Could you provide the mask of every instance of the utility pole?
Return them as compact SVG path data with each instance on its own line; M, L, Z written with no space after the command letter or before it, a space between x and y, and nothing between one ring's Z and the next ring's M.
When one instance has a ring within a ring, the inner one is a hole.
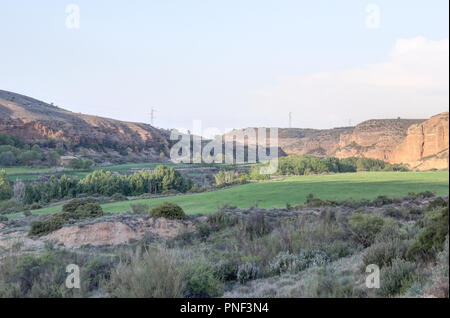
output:
M289 112L289 128L292 128L292 112Z
M152 107L150 113L151 125L154 126L155 112L157 111L153 108Z

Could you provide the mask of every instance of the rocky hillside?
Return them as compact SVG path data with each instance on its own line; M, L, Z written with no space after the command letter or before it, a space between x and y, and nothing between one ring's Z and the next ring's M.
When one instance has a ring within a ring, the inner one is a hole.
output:
M432 117L428 120L419 124L412 125L408 128L407 135L395 150L393 155L389 160L395 163L407 163L413 168L419 170L426 170L434 168L439 169L444 169L449 167L449 113L445 112Z
M334 153L335 156L341 158L354 156L369 157L389 161L392 155L394 150L397 146L406 137L408 128L412 125L423 122L425 120L391 119L389 120L372 120L366 121L356 126L349 132L341 134L338 146Z
M373 120L366 121L355 126L322 130L293 128L289 129L279 129L279 146L286 154L307 155L307 154L321 157L334 156L339 158L354 157L364 157L378 159L391 163L403 163L416 170L443 169L448 168L449 148L449 112L434 116L430 119L395 119ZM237 130L226 134L226 138L230 140Z
M346 157L365 157L379 159L392 163L404 163L417 170L444 169L449 167L449 112L434 116L429 119L400 119L369 120L355 126L322 130L312 129L279 129L279 153L304 155ZM94 116L74 113L26 96L0 90L0 133L18 136L26 140L46 142L50 139L72 146L81 146L95 149L99 147L123 151L133 151L156 157L162 152L169 153L169 131L154 128L148 124L126 122ZM236 131L225 134L225 142L229 142Z
M157 129L147 124L126 122L94 116L74 113L26 96L0 90L0 133L18 136L26 140L39 141L45 141L50 138L67 144L88 147L95 147L96 145L117 150L130 148L134 151L143 151L157 156L161 151L168 151L168 132Z

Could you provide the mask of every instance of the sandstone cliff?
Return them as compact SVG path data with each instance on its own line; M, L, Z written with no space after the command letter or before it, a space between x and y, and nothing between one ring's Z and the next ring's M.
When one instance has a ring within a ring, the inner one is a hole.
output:
M424 122L410 126L404 139L395 150L393 155L390 161L394 163L403 163L408 164L411 168L419 170L426 170L434 168L439 169L444 169L449 168L449 113L445 112L432 117L428 120Z
M445 169L449 167L449 113L443 113L428 119L399 119L369 120L355 126L322 130L293 128L289 129L279 128L279 146L283 152L289 155L293 154L300 155L312 155L321 157L334 156L339 158L356 157L364 157L378 159L391 163L400 163L408 165L413 170ZM238 132L234 131L225 135L226 140Z
M392 157L397 146L406 138L408 129L411 125L418 124L425 120L395 119L387 119L385 120L369 120L357 125L351 132L340 135L339 145L333 155L339 158L354 157L365 157L383 160L387 162L392 162Z

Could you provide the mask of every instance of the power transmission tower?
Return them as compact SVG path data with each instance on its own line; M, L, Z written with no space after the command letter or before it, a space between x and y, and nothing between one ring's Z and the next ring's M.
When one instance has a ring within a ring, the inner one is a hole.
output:
M292 128L292 112L289 112L289 128Z
M151 125L154 126L155 113L156 111L153 107L150 112Z

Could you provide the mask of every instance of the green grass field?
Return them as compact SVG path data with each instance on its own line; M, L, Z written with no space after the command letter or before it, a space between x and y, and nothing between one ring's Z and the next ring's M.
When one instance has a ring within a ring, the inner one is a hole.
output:
M0 167L0 170L6 170L4 171L8 174L17 174L42 173L47 173L52 172L52 168L40 168L20 167Z
M45 168L15 167L0 167L0 170L5 170L8 176L10 181L14 181L18 179L23 181L36 180L43 176L49 176L55 172L55 168ZM160 163L151 162L147 163L142 163L124 164L109 166L95 166L92 170L102 170L122 173L127 172L144 169L153 169L160 165L183 168L181 167L194 168L202 168L202 165L196 166L185 164L178 164L170 162ZM70 176L75 176L79 178L83 178L92 171L77 171L67 168L61 173ZM216 165L216 166L224 169L233 167L234 166L222 164L224 165ZM192 175L193 176L200 175L193 173Z
M260 208L283 207L288 203L295 205L304 203L307 195L311 193L322 199L345 199L349 198L358 199L366 198L370 199L380 195L386 195L391 197L405 195L411 192L432 191L439 195L449 195L449 176L447 171L440 172L382 172L352 173L328 175L288 177L281 181L271 181L247 184L217 191L195 194L189 194L171 197L119 202L101 205L106 213L115 213L130 210L130 203L144 203L152 207L167 201L179 204L186 212L190 214L215 212L222 204L231 204L241 208L247 208L257 203ZM34 211L35 214L45 214L59 212L62 207L54 206ZM9 215L13 217L18 214Z
M117 171L124 171L136 169L153 169L157 167L159 165L174 166L178 165L171 162L168 162L164 163L143 163L125 164L102 167L101 166L97 167L94 167L94 170L98 170Z

